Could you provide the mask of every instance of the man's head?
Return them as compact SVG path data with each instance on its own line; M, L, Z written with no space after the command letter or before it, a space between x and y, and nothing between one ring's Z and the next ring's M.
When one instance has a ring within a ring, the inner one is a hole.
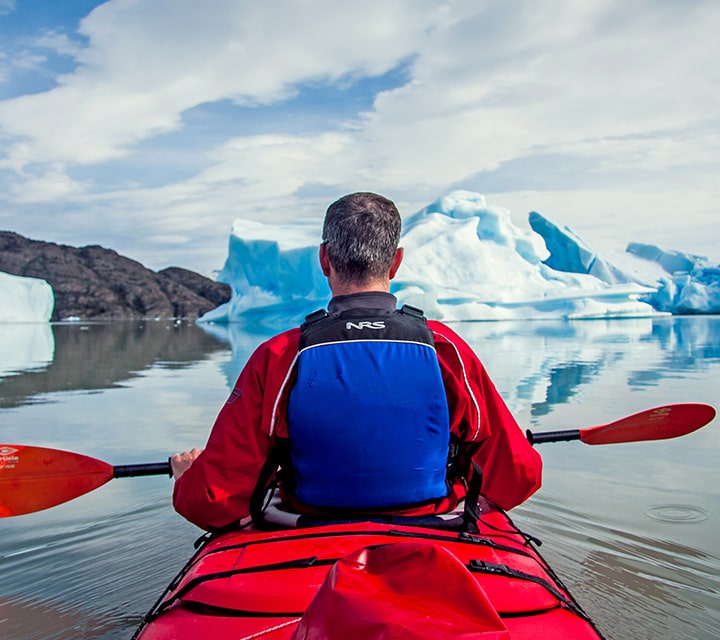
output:
M329 206L324 220L321 253L321 262L325 275L329 276L331 267L336 284L346 287L351 286L356 288L389 281L395 274L402 258L402 250L398 248L401 225L400 215L393 202L377 194L361 192L344 196Z

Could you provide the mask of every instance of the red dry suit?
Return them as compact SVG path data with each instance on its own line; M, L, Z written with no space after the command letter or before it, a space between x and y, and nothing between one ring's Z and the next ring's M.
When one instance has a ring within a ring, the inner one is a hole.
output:
M249 503L261 469L273 446L275 437L288 438L287 404L301 333L300 328L295 328L272 337L257 348L243 369L229 397L216 419L204 451L175 483L173 502L176 510L187 519L203 529L222 528L249 516ZM509 509L523 502L539 488L541 483L541 458L529 443L475 353L452 329L439 321L427 321L434 338L436 351L448 400L451 432L462 442L463 456L469 456L482 470L481 494L504 509ZM464 477L454 479L448 495L430 503L393 513L401 515L424 515L452 511L464 496L472 465L461 455L458 461ZM335 297L328 308L365 306L371 308L395 306L395 296L375 292Z

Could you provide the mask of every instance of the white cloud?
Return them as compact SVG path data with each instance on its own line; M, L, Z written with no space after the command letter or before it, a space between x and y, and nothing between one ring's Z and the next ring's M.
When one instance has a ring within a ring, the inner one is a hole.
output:
M10 146L6 165L19 168L32 161L94 163L127 154L136 142L181 127L181 112L199 104L229 97L243 104L262 104L287 98L304 81L383 73L406 57L415 56L412 84L379 97L374 112L360 124L356 135L361 145L391 149L384 154L393 165L412 159L436 157L426 168L440 179L457 178L460 166L477 171L478 148L489 166L535 144L558 143L688 125L700 119L713 119L718 97L717 69L706 69L700 78L687 72L720 51L712 36L720 25L720 12L708 9L701 16L695 8L635 4L634 12L606 2L553 2L551 7L529 2L501 3L459 2L434 9L435 3L401 2L343 6L335 2L314 3L312 10L293 2L265 4L227 1L214 5L213 12L190 1L162 0L142 3L114 0L98 7L82 23L80 31L90 42L83 50L55 33L45 35L74 54L81 67L59 79L63 85L51 91L0 103L0 123L7 135L24 140L22 147Z
M385 3L380 0L352 5L325 0L309 6L294 2L259 3L223 1L213 3L213 11L190 0L155 0L142 3L114 0L98 7L81 22L80 33L88 38L88 45L75 53L79 69L58 79L62 86L53 90L0 103L0 127L8 137L23 140L21 149L10 144L5 165L20 169L33 160L94 163L126 154L129 146L141 140L180 127L180 113L199 104L230 98L242 104L265 104L292 96L298 83L314 80L336 80L349 74L372 75L387 71L413 50L425 27L432 23L433 3L428 0Z
M595 152L602 153L602 140L623 136L636 136L659 130L669 130L716 121L716 105L720 103L720 72L706 61L720 58L720 46L711 33L720 29L720 4L699 16L691 10L646 20L652 25L643 25L643 16L664 13L650 3L633 13L621 8L604 16L592 16L600 23L588 24L588 14L574 15L569 7L612 5L587 3L562 4L566 10L549 11L545 3L526 3L524 11L517 11L518 3L506 3L508 17L497 18L510 29L487 33L486 14L479 12L437 33L418 57L414 69L415 82L380 97L364 132L370 144L395 145L394 162L417 170L418 157L428 165L428 173L461 177L464 171L490 166L539 146L555 146L594 139L598 145ZM601 29L602 23L613 20L612 28Z
M38 36L30 41L29 45L34 48L51 50L60 55L72 57L78 57L82 48L80 43L69 38L67 34L54 30L45 30Z
M46 168L41 175L31 175L25 174L22 181L11 186L10 190L13 201L24 204L35 203L54 203L83 193L86 189L85 185L69 178L66 173L65 168L61 165L53 165Z
M14 73L32 71L39 69L48 60L45 55L25 49L17 51L0 51L0 83L8 82Z
M506 185L494 201L501 206L534 208L528 194L538 199L552 218L554 201L562 218L591 210L596 221L602 204L616 217L602 217L606 225L647 221L635 208L660 206L667 227L680 206L705 212L709 201L719 200L717 110L720 99L720 67L708 62L719 59L720 5L716 2L639 0L630 4L603 0L492 1L368 0L362 3L216 0L211 9L192 0L109 0L81 21L78 39L51 30L40 33L31 52L41 56L44 48L72 59L77 68L57 78L57 88L0 102L0 167L16 173L12 196L26 200L59 201L106 212L105 224L141 225L148 235L198 237L210 224L226 231L234 217L286 219L321 214L329 194L358 189L375 189L399 200L410 214L448 187L486 172L499 171L521 158L562 156L568 165L559 175L572 178L565 191L538 191L533 176L514 175L515 189ZM251 135L229 139L215 147L184 148L197 158L198 173L158 188L138 188L122 172L144 152L139 145L169 132L181 137L184 111L226 99L258 108L288 99L308 83L345 84L392 69L407 62L409 83L378 95L367 113L316 133ZM111 161L118 172L111 191L103 191L102 182L73 178L79 166L88 174ZM632 214L622 212L625 197Z

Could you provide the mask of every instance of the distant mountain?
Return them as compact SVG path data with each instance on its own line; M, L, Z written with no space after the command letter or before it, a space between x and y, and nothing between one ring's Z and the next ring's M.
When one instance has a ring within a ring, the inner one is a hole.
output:
M112 250L95 245L75 247L28 239L14 232L0 231L0 271L14 275L44 279L52 286L55 298L55 307L51 320L58 321L73 317L88 320L107 320L161 318L196 318L230 299L231 291L229 286L182 268L172 267L156 272Z

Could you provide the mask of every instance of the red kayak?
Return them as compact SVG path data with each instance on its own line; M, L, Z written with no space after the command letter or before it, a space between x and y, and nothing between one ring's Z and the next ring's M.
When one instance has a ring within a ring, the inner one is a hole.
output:
M537 640L541 638L577 640L602 638L601 634L536 549L534 539L517 529L505 512L481 499L477 532L455 531L437 527L453 527L453 522L413 523L408 520L331 523L269 532L250 529L210 535L155 604L134 636L135 640L186 640L198 638L245 640L435 640L457 638L493 640Z

